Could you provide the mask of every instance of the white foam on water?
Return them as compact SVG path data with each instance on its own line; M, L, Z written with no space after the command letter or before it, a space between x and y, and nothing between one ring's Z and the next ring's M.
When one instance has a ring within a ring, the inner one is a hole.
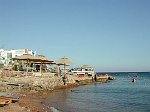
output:
M61 112L61 111L53 107L50 107L50 110L53 112Z

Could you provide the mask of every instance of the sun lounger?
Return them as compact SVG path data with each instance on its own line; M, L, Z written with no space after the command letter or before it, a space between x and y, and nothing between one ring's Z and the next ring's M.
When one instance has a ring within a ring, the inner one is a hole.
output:
M0 99L0 107L2 107L11 103L11 101L10 100Z
M11 96L0 96L0 99L3 99L11 101L13 103L17 102L19 99L19 98Z

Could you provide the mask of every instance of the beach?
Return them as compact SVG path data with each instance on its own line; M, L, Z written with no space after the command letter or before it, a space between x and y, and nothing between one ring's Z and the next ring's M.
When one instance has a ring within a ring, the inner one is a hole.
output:
M62 78L62 77L55 76L53 73L46 73L41 76L34 76L36 75L30 76L32 75L26 76L20 76L6 77L2 77L1 80L0 84L1 86L1 93L5 93L17 96L18 98L19 96L19 101L15 103L12 103L3 107L0 108L0 111L3 112L13 112L14 110L17 112L21 112L19 111L26 112L28 111L33 112L49 112L54 109L50 106L46 106L45 101L45 100L49 95L55 91L60 90L65 90L71 88L77 87L81 85L86 85L92 83L93 79L90 77L84 77L80 78L75 76L69 75L67 76L68 80L68 82L64 85ZM106 80L108 80L107 78Z
M77 86L79 85L70 85L66 86L62 86L62 88L56 88L56 90L50 91L32 91L34 90L30 91L18 91L18 92L16 91L15 93L9 92L8 93L14 94L19 97L19 101L15 103L12 103L3 107L0 107L0 111L3 112L21 112L19 111L26 112L50 112L50 108L45 105L44 102L45 104L45 100L48 96L50 92L51 93L57 90L65 89L70 88L72 88Z
M12 103L10 104L0 108L0 111L3 112L15 112L13 111L18 112L44 112L47 110L44 110L44 105L43 107L42 102L43 98L39 96L36 95L38 94L29 94L25 93L27 94L21 95L22 94L18 95L19 97L19 101L15 103Z

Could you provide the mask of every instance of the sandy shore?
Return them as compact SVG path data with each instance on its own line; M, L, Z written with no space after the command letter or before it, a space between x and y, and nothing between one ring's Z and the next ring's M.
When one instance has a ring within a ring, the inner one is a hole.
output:
M14 93L15 94L19 97L19 101L15 103L12 103L3 107L0 107L0 112L52 112L50 108L48 108L45 104L45 100L46 98L49 94L50 93L56 90L58 90L70 88L78 86L80 84L69 84L58 88L54 88L56 89L52 91L43 91L39 92L35 91L29 91L31 92L27 91Z
M44 110L44 108L42 104L42 103L44 100L44 94L36 93L20 93L16 96L19 96L19 101L15 103L12 103L3 107L0 107L0 112L46 112L46 110Z

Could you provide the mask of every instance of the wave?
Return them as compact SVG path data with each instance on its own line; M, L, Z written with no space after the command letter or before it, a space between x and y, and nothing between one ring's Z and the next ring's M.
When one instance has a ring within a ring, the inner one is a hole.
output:
M61 112L61 111L53 107L50 107L50 110L53 112Z

